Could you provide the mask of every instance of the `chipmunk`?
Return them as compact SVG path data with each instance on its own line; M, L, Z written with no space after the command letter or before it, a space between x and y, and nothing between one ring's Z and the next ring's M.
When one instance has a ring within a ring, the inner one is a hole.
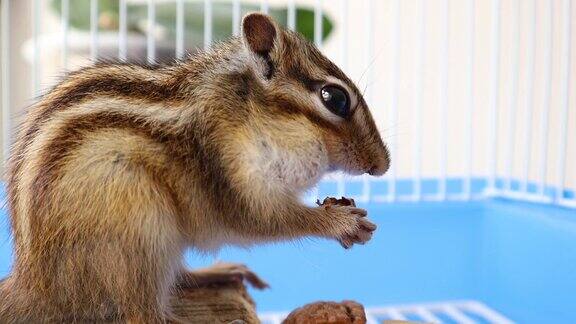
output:
M73 72L32 107L21 127L9 161L8 196L15 247L15 262L12 273L0 285L0 323L91 322L115 319L135 323L179 322L167 303L172 292L183 284L200 285L242 277L260 289L267 285L247 268L239 265L219 265L198 271L186 270L181 259L186 248L209 251L226 244L246 245L311 236L336 239L346 248L369 241L376 226L366 219L366 211L352 206L305 206L298 195L314 186L327 171L340 170L353 174L383 175L389 166L389 155L363 97L351 80L316 48L297 33L283 29L267 15L253 13L243 17L241 36L168 66L141 66L118 63L102 63Z

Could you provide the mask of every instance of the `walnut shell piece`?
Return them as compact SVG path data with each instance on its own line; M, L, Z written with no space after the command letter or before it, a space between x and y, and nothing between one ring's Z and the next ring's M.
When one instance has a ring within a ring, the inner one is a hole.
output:
M326 197L321 204L319 199L318 201L317 199L316 204L319 206L330 206L334 205L343 206L349 206L356 207L356 205L354 199L350 198L341 197L341 199L338 199L334 197Z

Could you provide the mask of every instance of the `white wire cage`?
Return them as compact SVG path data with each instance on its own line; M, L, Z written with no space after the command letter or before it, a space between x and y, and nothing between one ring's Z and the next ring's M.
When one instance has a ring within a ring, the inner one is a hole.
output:
M312 13L313 29L311 40L357 81L363 90L392 154L392 169L381 179L329 175L325 181L337 195L352 196L361 202L436 201L481 199L488 197L504 197L576 208L576 113L572 81L576 71L572 59L573 24L574 8L569 0L493 0L489 1L421 0L364 0L360 1L292 0L261 1L113 0L115 22L103 29L105 0L89 0L89 13L82 17L71 9L78 3L70 0L1 1L2 118L2 138L4 159L7 155L13 130L24 108L58 80L57 76L103 57L127 61L134 57L152 64L160 60L166 51L172 51L174 57L180 58L197 47L207 49L222 32L220 25L222 6L228 6L230 25L228 35L238 35L241 16L249 7L268 13L282 7L287 28L296 29L302 16L299 9L306 8ZM201 43L187 44L191 7L200 12ZM131 19L137 5L145 10L145 15L135 22ZM174 18L167 21L161 17L169 3ZM174 38L164 38L167 23L174 31ZM325 38L325 19L330 19L332 32ZM84 30L74 24L79 19L86 22ZM134 25L141 31L139 36L133 33Z
M381 323L388 320L399 321L416 321L423 323L434 323L455 322L461 324L487 323L510 324L514 322L480 302L472 300L463 300L461 301L451 301L439 303L410 304L400 305L391 305L386 307L370 308L365 309L366 314L367 324L374 324ZM280 324L288 315L288 313L277 313L272 312L259 315L263 324Z

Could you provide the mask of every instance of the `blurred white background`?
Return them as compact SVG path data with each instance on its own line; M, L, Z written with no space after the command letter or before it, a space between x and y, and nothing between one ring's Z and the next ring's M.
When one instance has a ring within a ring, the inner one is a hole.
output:
M572 64L576 50L569 51L567 40L576 36L572 19L576 6L569 7L567 0L354 0L297 0L295 6L312 10L319 4L334 28L321 45L323 51L349 74L363 90L385 139L393 148L393 169L389 175L400 178L477 177L488 177L522 179L527 175L530 182L544 181L550 185L558 185L563 176L564 187L576 189L576 100L574 86L576 64ZM10 1L9 46L10 92L11 125L17 124L24 108L32 102L33 21L32 0ZM63 67L62 24L59 13L48 1L40 0L40 19L38 24L39 80L41 89L47 89L61 78ZM67 58L68 69L72 70L90 63L90 31L76 28L71 23L68 35ZM103 11L98 14L100 55L109 58L114 57L118 50L117 22ZM128 55L145 60L147 21L145 17L134 23L144 34L128 30ZM157 56L174 50L173 40L169 39L165 26L158 24L155 30ZM286 8L288 1L272 0L266 2L270 10ZM264 1L241 1L243 7L252 6L260 8ZM149 3L144 0L127 0L130 15L132 6ZM559 171L561 151L565 151L564 174ZM185 6L202 6L204 1L185 1ZM174 0L156 0L157 9L162 3L174 3ZM562 121L567 121L567 135L562 134ZM561 145L563 137L567 139L565 149ZM546 115L548 124L540 123ZM494 108L497 113L495 119L491 114Z

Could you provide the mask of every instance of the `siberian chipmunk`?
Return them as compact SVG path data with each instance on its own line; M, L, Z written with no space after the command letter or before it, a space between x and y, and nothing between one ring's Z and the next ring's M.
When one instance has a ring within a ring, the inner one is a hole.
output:
M8 197L15 248L13 272L0 284L0 323L81 322L116 320L143 323L178 321L167 303L172 292L182 284L201 285L241 276L259 288L267 285L245 267L237 265L221 265L198 271L186 270L181 259L184 249L214 250L225 244L246 245L311 236L336 239L346 248L369 240L375 228L362 209L351 206L306 206L299 201L299 194L315 185L326 172L340 170L352 174L382 175L389 168L389 155L360 91L345 74L299 34L283 29L267 16L253 12L242 20L242 35L167 67L101 63L71 73L34 105L21 126L9 160Z

